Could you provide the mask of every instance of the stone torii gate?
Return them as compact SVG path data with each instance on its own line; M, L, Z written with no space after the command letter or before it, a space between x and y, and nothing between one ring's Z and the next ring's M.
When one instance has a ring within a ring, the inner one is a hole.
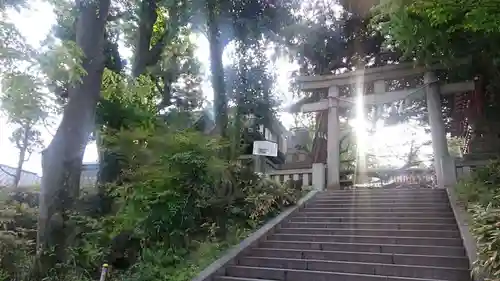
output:
M356 84L357 78L365 83L374 82L374 92L363 96L364 105L378 105L385 104L410 97L414 98L425 94L426 98L431 130L432 144L434 155L434 165L439 188L456 183L454 160L449 155L444 122L442 117L440 95L449 95L474 90L474 85L472 81L448 84L439 83L434 71L440 69L440 67L425 68L416 66L410 63L404 63L361 70L335 75L301 76L295 79L302 91L313 91L323 89L328 89L328 98L314 102L302 104L298 112L308 113L328 110L327 143L327 183L329 188L340 188L340 150L339 146L340 126L338 112L338 107L350 107L356 103L356 97L348 97L344 98L339 96L339 86ZM387 91L387 81L400 79L405 77L423 75L424 84L420 87L393 91Z

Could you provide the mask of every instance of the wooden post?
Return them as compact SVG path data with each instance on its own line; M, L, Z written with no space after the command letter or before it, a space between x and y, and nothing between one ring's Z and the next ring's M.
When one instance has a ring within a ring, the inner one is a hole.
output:
M107 264L103 264L101 272L100 281L105 281L106 279L109 267L109 265Z

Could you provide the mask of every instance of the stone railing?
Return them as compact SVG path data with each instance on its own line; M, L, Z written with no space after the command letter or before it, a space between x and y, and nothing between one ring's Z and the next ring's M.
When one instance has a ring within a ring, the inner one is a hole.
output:
M290 180L298 181L298 180L302 181L302 186L312 186L312 169L297 169L293 170L278 170L270 172L267 173L267 176L273 180L277 181L281 183L285 183Z
M313 187L316 189L324 189L325 185L325 165L320 163L316 164L313 164L313 167L309 169L301 169L279 170L272 171L265 173L268 177L283 184L291 180L296 181L301 181L303 187Z
M473 170L477 167L487 166L490 162L489 160L470 160L456 159L455 162L455 167L457 180L464 178L469 176L472 170Z
M429 170L421 173L410 173L412 172L391 176L388 181L389 182L394 182L398 184L421 184L434 185L435 183L435 176L433 171Z
M351 179L341 181L343 187L349 188L349 186L360 187L371 187L375 188L382 187L407 186L432 187L436 186L436 180L434 171L429 169L409 169L405 170L377 169L368 169L363 175L357 175L358 179L354 180L354 171L344 171L343 174ZM368 177L364 179L363 177ZM359 183L364 182L366 183Z

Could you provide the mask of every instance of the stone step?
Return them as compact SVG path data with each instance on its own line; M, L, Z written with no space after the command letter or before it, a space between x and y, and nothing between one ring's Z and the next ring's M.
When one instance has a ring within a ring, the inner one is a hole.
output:
M245 278L230 276L217 276L212 280L219 281L273 281L275 280L263 279Z
M325 242L350 243L386 244L420 245L435 246L445 246L462 247L462 240L459 238L452 238L406 237L371 236L351 235L339 235L301 234L279 233L275 233L269 238L272 240L295 241Z
M364 229L348 228L350 229L342 228L296 228L280 227L277 233L312 235L340 235L371 236L407 237L441 238L461 238L460 231L429 230L417 230L385 229Z
M339 273L308 270L301 270L285 269L262 267L254 267L233 265L228 267L226 270L227 274L232 277L225 276L223 277L216 277L216 281L253 281L252 278L260 280L293 281L305 281L309 280L314 281L332 281L336 280L341 281L439 281L437 280L414 278L391 277L363 274L357 274ZM233 277L239 277L245 279L230 279Z
M434 218L453 218L454 216L452 212L426 212L424 213L416 212L361 212L353 210L354 211L346 211L348 210L333 212L320 212L310 211L306 209L302 209L293 217L411 217Z
M350 195L347 194L343 195L339 195L319 196L315 197L315 200L343 200L349 202L349 201L364 200L404 200L427 201L434 202L437 201L443 201L448 199L447 195L445 194L428 195L424 194L389 194L385 195L379 194L374 194Z
M303 241L297 241L291 240L287 241L279 240L273 240L271 236L270 239L260 243L259 247L265 248L284 249L311 250L333 251L356 252L385 253L402 254L425 255L455 257L464 257L465 251L463 247L459 246L435 246L413 245L409 242L407 245L401 244L379 244L343 242L325 242Z
M355 222L360 223L396 223L435 224L456 224L455 218L450 216L445 218L425 217L375 217L341 217L337 216L331 217L325 217L303 216L298 213L289 219L290 222L307 222L330 223L338 222L349 223Z
M284 223L281 226L284 228L323 228L346 229L376 229L399 230L433 230L454 231L458 231L458 227L454 224L422 223L389 223L373 222L369 223L363 222L297 222L292 220Z
M444 190L412 190L394 189L390 190L389 189L385 190L376 190L354 191L349 190L341 191L336 191L324 192L317 194L317 197L325 197L346 196L386 196L384 195L393 196L447 196L447 192Z
M364 206L342 207L318 207L308 206L300 211L317 212L333 212L352 211L354 210L358 212L417 212L419 213L436 212L444 213L448 212L452 212L452 209L448 206L441 206L437 205L432 207L394 207L372 206Z
M380 204L392 204L396 203L403 204L417 203L440 204L444 204L449 205L449 201L448 198L441 198L426 198L422 199L416 198L371 198L373 199L359 198L348 199L342 198L324 199L316 198L318 199L313 199L307 204L314 204L318 203L325 204L369 204L373 205Z
M436 267L418 266L372 263L336 261L314 260L277 258L257 257L244 257L238 260L238 265L253 267L260 267L286 269L322 271L340 273L347 273L373 275L405 277L414 278L459 281L470 281L468 269L461 269L442 267Z
M314 202L306 203L304 207L311 208L359 208L357 207L366 208L370 207L393 208L434 208L437 206L440 208L450 208L448 202L438 203L434 203L422 202L424 203L408 201L410 202L398 202L398 201L387 203L380 203L372 201L366 201L364 202L329 202L324 203L322 202Z
M217 276L209 280L218 281L463 281L470 281L469 264L455 218L449 203L447 192L443 189L365 189L322 192L318 194L278 226L271 235L230 262L221 273L227 276Z
M336 251L286 249L266 248L255 248L250 253L251 256L278 258L307 259L318 260L341 261L357 262L380 263L402 265L434 266L439 267L446 267L463 269L467 270L469 267L469 261L464 257L449 257L443 256L421 255L398 254L388 253L354 252Z
M335 194L356 193L371 193L369 194L378 193L430 193L434 194L441 193L446 193L446 189L436 189L426 188L414 189L404 188L384 189L380 189L373 188L369 189L358 189L336 190L328 190L322 193L321 195Z

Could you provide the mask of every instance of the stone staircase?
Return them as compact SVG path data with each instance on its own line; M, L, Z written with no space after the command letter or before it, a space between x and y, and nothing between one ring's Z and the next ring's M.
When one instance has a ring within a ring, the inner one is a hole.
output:
M470 281L469 262L466 257L460 234L445 190L439 189L406 189L372 190L357 190L335 191L320 193L306 203L304 207L294 213L284 222L280 224L278 229L255 247L241 255L221 272L225 276L214 276L213 281L247 281L270 280L295 281L420 281L428 280Z

